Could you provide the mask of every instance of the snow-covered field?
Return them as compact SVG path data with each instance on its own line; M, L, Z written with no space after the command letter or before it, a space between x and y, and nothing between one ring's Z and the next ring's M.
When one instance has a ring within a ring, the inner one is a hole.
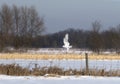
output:
M55 77L39 76L10 76L2 75L1 73L0 78L0 84L75 84L73 83L78 84L120 84L120 77L105 77L89 76L59 76ZM21 66L26 67L30 66L30 68L34 67L35 64L37 64L41 67L46 66L58 66L65 69L70 69L68 68L77 69L84 68L85 66L85 60L31 60L15 59L8 59L10 60L4 59L0 59L0 64L10 64L15 63L20 65ZM120 60L89 60L89 67L92 68L100 68L108 70L113 69L120 70Z
M45 77L37 76L39 77L31 76L22 76L16 77L18 76L12 76L0 75L0 84L120 84L120 78L118 77L99 77L85 76L68 76L54 77Z
M37 65L41 67L57 66L64 69L79 69L83 68L81 69L85 68L85 60L29 60L15 59L11 59L7 60L6 58L6 60L0 59L0 64L13 64L11 63L19 64L21 66L26 67L30 66L30 68L33 68L35 64L39 64ZM120 70L120 60L89 60L89 67L92 68L103 69L108 70L112 70L110 69L115 70Z
M65 54L66 53L66 49L62 48L41 48L39 49L29 49L28 48L27 53L36 54ZM79 49L71 49L67 52L67 53L71 54L70 53L74 54L72 53L77 54L83 54L87 52L88 53L94 53L91 51Z

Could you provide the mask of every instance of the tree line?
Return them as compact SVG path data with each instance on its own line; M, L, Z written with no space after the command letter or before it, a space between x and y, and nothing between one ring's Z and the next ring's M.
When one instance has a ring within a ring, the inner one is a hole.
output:
M100 51L110 50L117 51L115 52L120 53L120 25L119 25L115 27L111 27L107 30L103 30L103 31L101 30L102 26L99 21L96 21L92 23L92 29L90 30L86 30L78 29L70 28L66 30L51 34L48 34L41 37L40 35L40 37L36 37L36 39L34 39L33 46L36 47L44 47L61 48L63 45L63 39L66 33L70 34L69 35L69 40L70 44L74 47L72 48L78 48L91 50L98 53L99 55Z
M43 18L40 17L34 7L17 7L16 5L10 6L9 6L5 4L1 6L0 11L0 49L1 51L4 47L11 46L16 47L14 48L25 47L32 45L30 44L33 37L39 36L44 29L44 23Z
M102 26L99 21L96 21L92 23L92 29L90 30L86 30L70 28L66 30L57 32L55 33L42 35L41 33L44 31L45 27L43 18L39 16L38 12L36 11L34 7L18 7L14 5L13 6L9 6L5 4L0 8L0 51L4 50L4 48L9 46L13 47L17 49L22 47L25 48L62 48L63 44L63 39L66 33L70 34L69 35L69 41L71 45L75 48L89 49L93 51L98 53L102 50L112 49L119 53L120 49L120 25L116 26L117 27L112 27L107 30L105 30L101 31L102 27Z

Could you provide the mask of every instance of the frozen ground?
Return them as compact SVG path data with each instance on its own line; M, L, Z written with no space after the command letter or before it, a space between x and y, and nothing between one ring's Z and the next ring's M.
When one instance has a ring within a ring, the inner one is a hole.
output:
M68 69L72 68L73 69L78 69L85 68L85 60L23 60L21 59L17 60L19 59L14 59L4 60L0 59L0 64L10 64L15 63L20 65L21 66L26 67L33 68L36 63L37 65L38 63L39 67L43 67L47 66L45 67L53 66L57 66L61 68ZM120 70L120 60L89 60L89 67L92 68L102 69L109 70L113 69L116 70Z
M15 77L17 76L12 76L0 75L0 84L120 84L120 78L118 77L99 77L85 76L76 76L78 77L72 76L68 76L54 77L45 77L37 76L39 77L29 76L21 76L17 77L19 76Z
M62 54L67 52L66 51L66 49L64 48L40 48L38 49L29 49L28 48L27 53L36 54L42 53L41 54L43 53L44 55L45 53L48 54ZM76 54L80 54L89 53L93 53L93 52L89 50L83 49L71 48L73 49L68 50L70 51L66 53L68 53L71 53L74 54L72 53ZM108 51L103 51L102 54L115 54L116 53L115 50L106 50ZM22 50L23 50L23 49L22 48Z
M64 48L41 48L39 49L31 49L27 50L27 53L37 54L36 53L38 54L39 53L43 54L41 53L46 54L61 54L66 53L66 52L66 49ZM84 54L85 52L90 53L92 53L92 51L88 51L81 49L70 49L68 53L67 51L67 53L81 54Z

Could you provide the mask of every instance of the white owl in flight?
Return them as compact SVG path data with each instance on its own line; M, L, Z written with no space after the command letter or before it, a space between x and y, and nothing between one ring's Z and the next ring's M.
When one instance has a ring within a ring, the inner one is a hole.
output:
M73 47L69 45L71 44L68 42L69 37L68 33L64 35L66 36L63 38L63 43L64 43L63 47L67 49L67 53L71 47L72 48Z

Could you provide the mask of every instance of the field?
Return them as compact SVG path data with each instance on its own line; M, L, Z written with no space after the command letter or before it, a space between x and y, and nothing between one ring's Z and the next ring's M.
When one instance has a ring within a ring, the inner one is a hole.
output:
M52 59L52 60L56 59L60 60L67 59L73 59L78 60L85 59L85 54L37 54L23 53L1 53L0 55L0 59L30 59L45 60ZM116 54L108 54L110 55L106 54L108 55L100 54L102 55L94 54L88 54L88 59L93 60L120 60L120 56Z
M12 64L8 66L11 66L13 64L18 64L22 67L29 67L29 69L35 68L35 66L36 64L38 68L39 66L39 70L40 70L45 67L50 68L50 67L57 68L55 67L62 69L62 73L64 73L64 70L68 70L68 72L71 68L74 72L74 70L80 71L80 74L82 70L85 71L84 69L86 68L85 54L86 53L82 54L62 53L58 54L60 53L54 54L55 53L50 54L46 53L40 53L42 54L38 53L1 53L0 56L0 64ZM100 75L95 73L98 72L99 72L100 69L100 74L103 69L107 74L106 75L106 76L110 76L114 75L112 73L114 73L116 74L113 76L120 76L120 56L116 54L102 54L98 55L94 53L93 55L93 53L89 53L88 56L88 64L91 71L92 68L92 70L95 74L96 75ZM109 72L110 74L108 74L108 70ZM54 71L51 72L54 73ZM113 72L111 73L111 70ZM44 70L43 71L44 73ZM76 72L75 73L76 75Z
M86 73L85 69L84 71L86 65L85 62L85 54L76 54L68 53L70 54L62 53L57 53L52 54L44 53L6 53L1 53L0 55L1 73L3 74L5 75L0 75L0 84L41 84L55 84L53 83L59 84L63 83L64 84L73 84L74 82L77 84L81 84L79 83L86 84L91 84L89 83L96 84L120 84L120 56L116 54L101 54L99 55L91 53L88 54L89 64L90 72L88 77L86 74L82 75L82 73ZM63 73L66 72L66 75L58 75L56 74ZM40 75L41 72L44 72L44 76ZM15 75L19 74L19 72L22 74L18 76L14 76ZM21 68L18 66L17 66L13 64L17 64L21 66ZM53 76L52 74L50 73L54 73L57 75ZM29 70L28 69L32 69L29 75ZM28 72L24 68L24 67L26 68L27 67ZM12 75L13 73L13 76L9 76L7 76L11 74ZM71 75L71 70L73 70L72 73ZM38 66L36 67L35 65L37 64ZM49 68L50 70L52 72L49 72ZM58 68L54 67L57 66ZM4 74L5 72L7 74ZM23 76L20 76L22 75L23 73ZM26 73L27 75L27 76L25 75ZM32 75L31 73L32 70ZM100 76L105 76L103 77ZM22 68L23 66L23 70ZM9 70L9 74L8 72ZM43 69L44 68L46 69ZM2 72L3 70L3 73Z

